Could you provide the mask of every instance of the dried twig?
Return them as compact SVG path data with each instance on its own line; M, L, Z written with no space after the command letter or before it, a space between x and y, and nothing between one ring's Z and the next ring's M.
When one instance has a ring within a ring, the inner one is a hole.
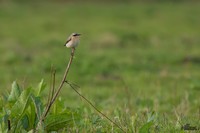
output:
M51 81L52 79L51 84L53 86L49 87L51 88L51 92L50 90L48 98L48 103L46 107L47 109L50 105L55 91L55 78L56 70L52 68ZM45 118L48 112L47 111L45 115L44 113L44 117L43 120Z
M112 123L116 126L122 131L125 132L118 124L109 118L99 110L86 98L77 91L66 79L67 76L71 65L73 60L75 49L76 48L72 48L71 52L71 56L67 66L62 80L58 88L58 89L55 90L55 70L52 70L52 75L50 76L54 77L50 79L54 80L52 82L51 91L50 91L47 105L42 115L41 116L37 126L35 132L38 133L39 128L40 128L43 121L46 117L49 112L50 109L53 104L58 96L65 82L69 84L73 90L89 104L99 113Z
M40 118L40 119L36 128L36 131L35 132L37 133L39 129L41 126L43 120L44 120L48 113L51 107L55 101L59 94L66 80L66 78L68 74L70 67L72 63L75 51L75 48L72 48L71 51L71 56L67 66L62 80L57 90L56 89L54 94L53 96L54 89L53 90L52 88L52 93L53 97L49 96L51 97L48 104L47 105L47 106L44 111L41 117ZM55 84L55 79L53 79L53 85L52 87L54 88Z
M49 105L52 99L54 93L55 85L54 81L55 79L55 74L56 72L53 66L51 66L51 75L50 86L50 90L48 96L47 104L45 108L47 108Z
M82 98L90 105L99 113L108 120L120 129L122 132L126 133L126 131L121 128L123 127L121 127L115 122L103 113L98 109L85 97L81 94L74 88L72 84L67 81L64 81L68 84L69 84L72 89ZM76 86L78 87L77 84Z

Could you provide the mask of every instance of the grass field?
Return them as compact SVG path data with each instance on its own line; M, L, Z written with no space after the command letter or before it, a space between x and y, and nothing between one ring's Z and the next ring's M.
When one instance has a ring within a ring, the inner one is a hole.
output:
M9 91L11 87L11 83L15 80L24 88L31 86L36 86L42 78L49 85L52 64L57 69L56 78L56 84L59 84L70 55L70 50L63 46L68 36L73 32L77 32L82 33L81 42L75 53L75 59L73 63L68 76L68 80L77 84L81 87L79 90L82 94L93 102L101 111L124 127L128 129L128 132L136 132L153 116L154 123L151 127L151 132L182 132L181 127L188 124L200 129L200 45L200 3L140 3L122 4L118 3L114 4L64 3L47 3L25 4L2 3L0 6L0 74L0 92L4 93ZM80 108L87 117L97 117L97 113L68 86L64 87L60 96L64 99L65 106L72 108ZM100 119L95 123L91 123L85 126L84 132L106 132L106 127L112 125L105 119ZM114 131L119 131L115 126L114 129L108 128L109 132Z

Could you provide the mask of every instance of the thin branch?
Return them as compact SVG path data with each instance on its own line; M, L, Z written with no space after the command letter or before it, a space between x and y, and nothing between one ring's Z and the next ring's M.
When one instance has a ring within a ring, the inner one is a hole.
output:
M50 101L48 106L47 106L40 119L36 128L36 132L38 132L38 128L39 129L41 125L43 120L44 120L48 113L51 107L55 101L59 94L64 84L69 71L70 67L72 63L75 51L75 48L72 48L71 51L71 56L67 66L62 80L58 88L53 96Z
M53 64L51 67L51 72L50 85L50 90L48 96L47 104L45 108L47 108L49 105L52 99L53 93L53 91L52 91L54 87L53 86L53 73L54 69L53 68Z
M52 83L51 90L49 94L49 95L48 103L46 107L47 109L49 105L50 106L52 100L55 90L55 78L56 70L52 68L52 76L51 74ZM47 111L44 115L44 116L43 120L45 118L48 113Z
M85 97L76 90L72 85L72 83L71 85L68 81L64 81L68 84L69 84L72 89L81 97L90 105L99 113L108 120L116 126L122 131L125 133L127 132L121 128L123 127L121 127L115 122L108 117L98 109Z
M56 99L58 95L64 84L69 71L71 64L72 63L75 50L75 48L72 48L71 55L69 62L65 71L65 73L59 87L58 88L55 94L52 99L51 104L51 106Z

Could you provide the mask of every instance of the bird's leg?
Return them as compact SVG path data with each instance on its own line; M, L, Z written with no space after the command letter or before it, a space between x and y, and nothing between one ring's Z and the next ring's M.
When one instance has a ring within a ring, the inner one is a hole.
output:
M74 56L75 48L72 48L71 55L72 56Z

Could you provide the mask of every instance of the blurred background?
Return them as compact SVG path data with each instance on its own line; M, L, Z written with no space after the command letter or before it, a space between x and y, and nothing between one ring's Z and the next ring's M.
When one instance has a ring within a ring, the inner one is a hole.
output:
M127 109L132 113L149 108L159 112L166 112L170 114L174 109L194 119L198 113L200 102L199 94L200 92L200 25L200 3L196 0L151 0L135 1L131 0L119 1L93 1L87 0L86 2L78 1L66 1L62 0L56 1L45 1L5 0L0 0L0 92L4 93L10 90L12 82L16 80L24 89L30 86L36 86L43 78L49 87L52 64L56 69L56 85L60 82L69 59L71 51L63 46L69 35L73 32L82 33L80 45L77 47L74 60L68 76L68 80L80 86L79 91L103 110L108 110L111 112L117 107ZM67 106L80 107L80 98L66 85L63 89L61 95L66 101Z

